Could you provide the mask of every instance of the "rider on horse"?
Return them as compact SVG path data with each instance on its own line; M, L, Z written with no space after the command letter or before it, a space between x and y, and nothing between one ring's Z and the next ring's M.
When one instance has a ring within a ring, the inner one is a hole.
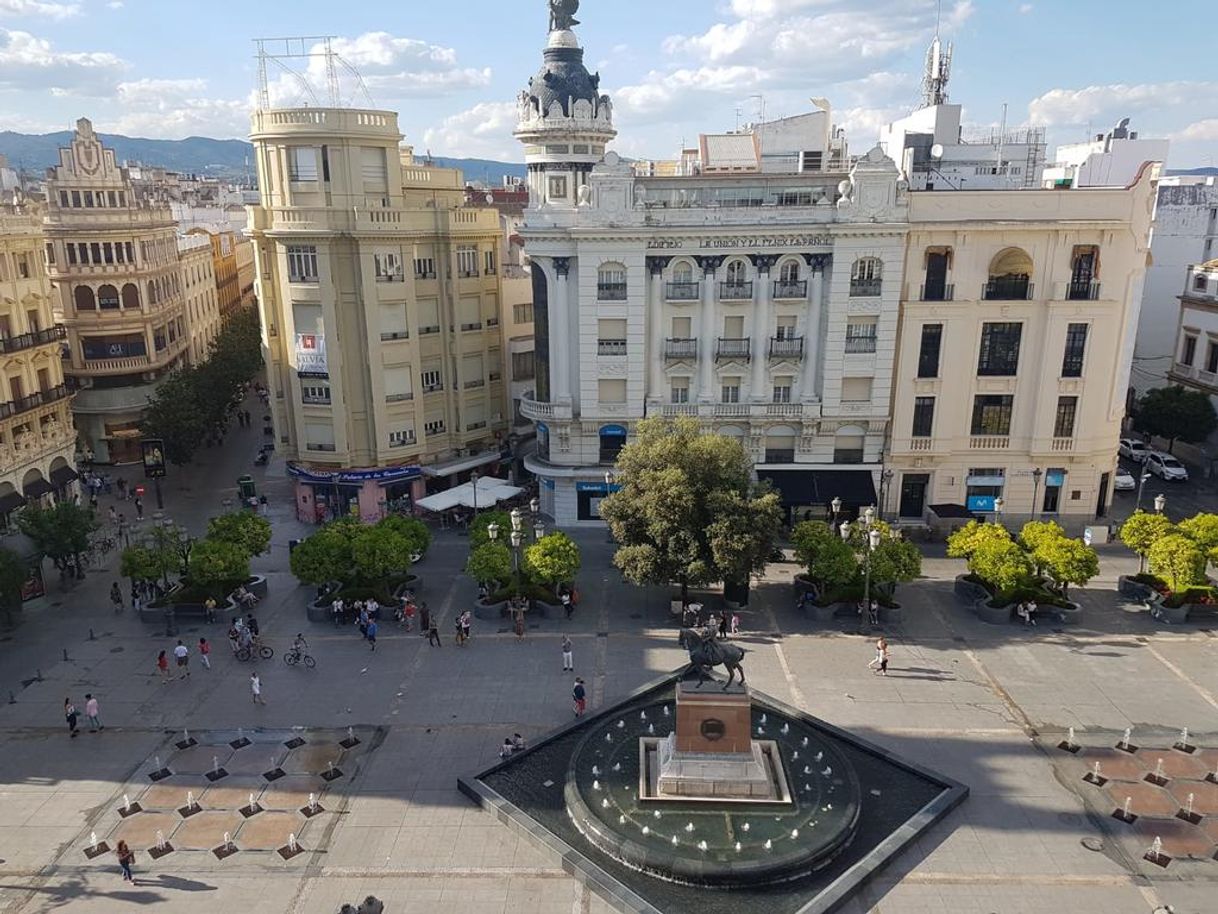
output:
M692 628L682 628L679 637L679 643L689 651L690 663L699 675L699 687L706 679L708 674L715 666L724 665L730 674L723 688L725 692L731 685L738 673L741 684L745 683L745 676L741 664L746 650L734 644L721 641L716 638L717 631L713 628L708 632Z

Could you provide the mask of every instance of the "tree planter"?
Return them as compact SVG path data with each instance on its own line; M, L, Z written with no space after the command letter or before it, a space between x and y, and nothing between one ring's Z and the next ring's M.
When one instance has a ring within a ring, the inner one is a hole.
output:
M1120 576L1118 579L1118 592L1122 595L1134 600L1142 602L1146 602L1150 595L1155 593L1154 589L1148 585L1135 580L1129 576Z
M147 623L160 623L165 621L166 611L172 609L176 618L193 618L204 619L208 611L202 602L171 603L174 594L182 589L182 584L174 586L165 598L142 605L139 613L140 621ZM217 604L214 612L217 620L230 619L242 611L236 602L230 597L222 604Z
M882 624L901 624L904 620L904 613L903 608L898 604L893 606L881 606L879 609L879 617Z
M980 585L967 579L967 575L959 575L955 578L953 587L954 593L961 601L971 607L980 601L988 601L991 597L988 591Z
M1006 604L1002 606L995 606L991 604L992 598L987 595L985 599L979 600L974 604L974 611L980 620L989 624L1009 624L1014 614L1015 604Z
M1148 603L1152 617L1157 621L1166 624L1183 624L1188 621L1189 612L1194 608L1190 603L1175 607L1164 606L1161 602L1156 605Z
M474 608L474 614L476 618L486 621L497 621L507 616L508 601L492 601L476 600Z
M244 586L260 600L265 599L268 594L268 584L266 576L254 574L246 581Z

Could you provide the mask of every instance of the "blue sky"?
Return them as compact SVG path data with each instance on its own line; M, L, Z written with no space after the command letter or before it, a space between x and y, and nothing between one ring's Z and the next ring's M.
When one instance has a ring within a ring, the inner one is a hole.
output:
M343 6L319 0L187 3L173 0L0 0L0 128L40 132L67 128L79 116L90 116L101 130L139 136L243 136L257 76L251 38L270 35L333 35L343 56L360 71L377 106L398 110L407 141L434 154L521 158L511 134L517 94L538 65L548 19L544 0L466 0L460 3L368 0ZM728 129L757 116L762 95L768 116L808 111L810 96L829 97L857 152L873 144L878 125L916 105L924 50L936 26L934 0L583 0L578 33L616 106L620 153L665 158L700 132ZM997 124L1005 101L1009 125L1044 124L1053 143L1077 141L1129 115L1143 135L1172 138L1171 167L1218 165L1218 80L1184 39L1191 21L1204 35L1213 7L1201 0L1171 0L1170 18L1157 25L1133 0L943 0L942 32L957 45L951 99L964 105L966 123L981 132ZM295 79L273 72L273 99L287 105L307 99ZM353 104L368 104L348 78L342 92Z

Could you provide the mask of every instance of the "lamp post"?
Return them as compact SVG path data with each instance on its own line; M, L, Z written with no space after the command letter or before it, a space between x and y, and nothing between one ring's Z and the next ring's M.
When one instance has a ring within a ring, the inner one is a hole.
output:
M1141 505L1142 501L1144 484L1152 477L1146 467L1145 459L1141 464L1141 470L1136 499L1135 512L1141 510Z
M861 630L866 633L870 633L870 601L871 553L880 544L882 536L880 530L874 527L875 511L874 507L867 507L860 522L864 532L864 559L865 581L863 607L860 620ZM849 542L852 531L852 526L848 522L842 524L840 531L843 541Z
M890 467L881 473L880 499L879 508L879 516L882 521L885 516L887 508L887 503L890 497L891 491L891 484L894 477L895 473Z
M613 488L616 480L615 474L611 471L606 471L604 475L605 489L605 495L607 496L613 492ZM611 530L606 523L606 528L607 542L611 544L615 542Z
M477 500L479 475L477 471L473 470L470 475L470 479L473 490L473 511L475 518L478 512L478 504Z
M1006 503L1001 495L995 498L993 506L995 518L994 523L1001 525L1001 517Z
M837 521L842 507L842 500L838 497L834 497L830 503L832 514L832 522L835 529L838 525Z
M1031 519L1035 520L1038 513L1038 494L1040 481L1042 477L1043 471L1038 467L1032 471L1034 482L1034 491L1032 503Z
M1154 500L1154 507L1157 514L1163 514L1167 500L1165 494L1158 494Z

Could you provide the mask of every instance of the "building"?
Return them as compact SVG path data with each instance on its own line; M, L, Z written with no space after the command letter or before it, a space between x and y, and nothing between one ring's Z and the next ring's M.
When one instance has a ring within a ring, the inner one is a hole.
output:
M1093 141L1079 144L1065 144L1057 149L1055 162L1044 170L1043 180L1046 187L1123 187L1133 183L1146 161L1166 162L1170 142L1165 139L1141 139L1137 132L1129 129L1130 118L1124 118L1109 133L1096 135Z
M216 295L221 321L226 322L234 314L246 306L244 298L240 272L243 247L248 271L251 297L253 281L253 253L250 241L231 231L213 228L193 228L187 231L188 236L201 235L209 240Z
M931 506L962 506L975 513L993 513L1000 497L1006 515L1019 522L1033 516L1080 522L1107 515L1148 252L1152 208L1159 165L1146 162L1131 187L1021 191L929 192L911 194L890 452L886 468L887 494L881 506L886 514L919 523L931 515Z
M187 361L192 365L200 365L209 358L211 344L219 334L222 325L217 278L214 267L212 238L206 233L193 233L177 236L178 252L184 308L185 326L188 338ZM235 281L235 264L233 277Z
M503 458L506 439L499 215L492 209L466 208L461 172L416 164L408 151L400 153L397 117L391 112L330 108L256 110L252 122L261 200L249 212L276 441L295 479L298 516L309 521L355 512L367 519L380 518L389 503L423 495L429 487L443 487L475 470L494 473Z
M79 388L73 405L82 451L100 462L122 463L139 461L139 422L148 397L155 391L158 381L184 361L189 341L175 221L168 206L136 192L128 173L116 164L114 150L103 147L88 119L80 119L70 145L61 149L59 164L48 170L45 230L50 274L58 294L58 307L68 334L64 368L70 384Z
M256 269L253 244L247 238L240 238L235 245L235 256L239 294L240 308L253 308L256 304Z
M66 331L54 321L54 295L45 265L41 214L24 208L7 205L0 207L0 360L4 381L0 404L0 528L8 529L11 512L27 503L76 494L74 459L76 432L71 414L72 394L64 382L61 352Z
M523 404L524 416L537 421L537 452L525 465L540 478L542 508L563 525L597 520L599 500L614 486L607 474L638 421L647 416L695 416L711 429L742 439L763 478L774 481L791 511L824 506L839 496L851 510L873 503L888 422L910 197L895 165L877 147L848 169L843 157L775 156L775 170L760 166L705 174L705 158L694 176L642 177L605 147L615 137L611 102L583 65L583 50L572 30L551 30L540 70L520 97L517 136L524 145L530 184L530 203L522 233L532 265L536 366L535 391ZM761 136L788 137L788 131L754 125L755 136L740 135L740 146L765 151ZM796 123L830 142L838 135L825 116ZM777 153L792 144L774 140Z
M1218 258L1207 262L1188 267L1183 291L1179 296L1179 309L1173 358L1167 382L1206 393L1218 409ZM1214 461L1218 455L1218 448L1212 435L1211 440L1200 444L1190 455L1203 461L1208 475L1212 475Z

